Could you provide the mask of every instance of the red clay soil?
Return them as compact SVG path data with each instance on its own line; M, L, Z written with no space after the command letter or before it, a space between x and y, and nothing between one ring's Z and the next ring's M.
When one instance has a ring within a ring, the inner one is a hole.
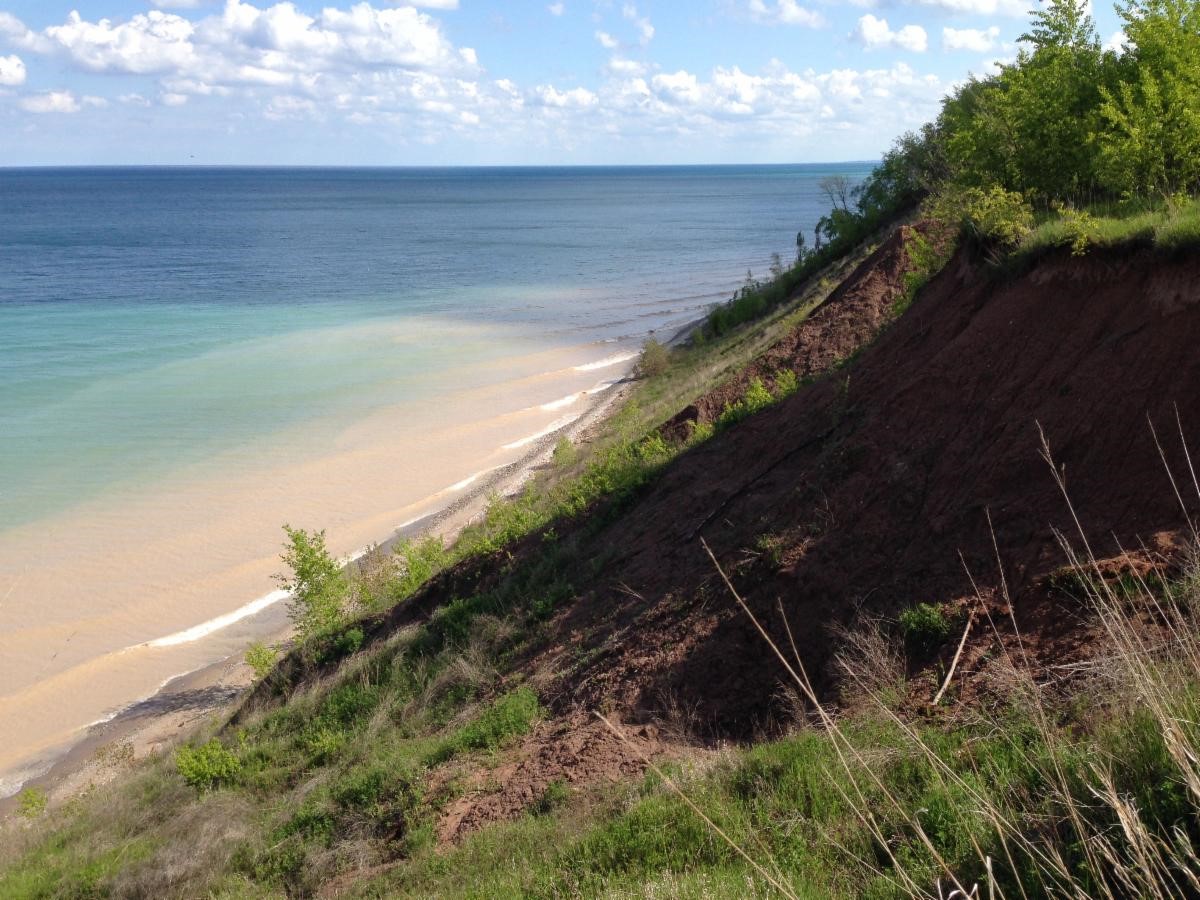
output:
M692 423L711 423L720 416L726 405L742 398L751 379L757 378L771 388L778 372L790 370L803 380L828 371L847 359L872 340L894 315L893 308L904 291L903 276L913 268L906 248L918 229L905 225L899 227L861 264L799 325L731 380L701 397L674 417L660 429L665 438L679 443L691 436Z
M992 275L967 251L960 251L905 314L847 367L687 453L596 544L610 577L566 612L559 627L596 660L569 673L560 693L585 708L614 703L629 716L658 717L668 703L692 711L699 736L751 737L777 721L783 670L719 584L699 542L706 539L778 639L786 641L777 609L786 615L808 670L821 683L829 684L832 627L861 613L890 614L918 602L961 602L973 594L963 565L989 594L999 583L988 513L1022 629L1034 647L1041 637L1048 653L1068 652L1086 615L1076 600L1038 588L1045 576L1064 562L1053 529L1074 533L1068 510L1040 453L1039 422L1067 479L1076 511L1101 555L1145 541L1166 545L1184 522L1147 426L1147 418L1169 437L1167 456L1177 473L1187 472L1175 424L1176 405L1192 447L1200 448L1200 263L1195 254L1169 259L1145 251L1083 258L1053 257L1021 276Z
M603 781L617 782L641 774L645 767L642 757L659 756L670 748L659 739L659 729L652 725L626 726L617 721L612 726L621 730L624 741L595 717L578 714L544 723L528 736L511 756L497 768L476 773L466 792L455 800L443 814L438 830L439 842L452 842L490 822L515 818L540 802L555 782L568 787L589 785Z
M764 374L786 366L806 376L858 350L851 362L682 455L607 524L559 523L560 540L577 542L576 570L566 574L581 594L548 624L542 648L518 663L556 717L530 737L495 783L452 808L441 828L446 839L529 807L556 778L572 783L639 770L641 762L587 717L603 709L627 723L672 723L673 744L745 739L772 732L793 714L782 667L729 596L700 545L704 538L776 640L786 647L785 615L807 670L822 690L835 690L836 627L862 616L889 616L918 602L974 604L969 569L995 616L1003 618L994 537L1025 643L1045 663L1076 656L1089 638L1088 616L1079 599L1046 587L1047 577L1064 564L1055 529L1075 534L1070 513L1040 452L1040 422L1098 556L1145 544L1167 555L1184 522L1146 421L1155 423L1176 474L1188 471L1176 429L1176 407L1191 448L1200 448L1200 254L1166 257L1147 250L1045 258L1023 274L999 275L963 248L896 321L885 327L907 263L897 236L753 370ZM427 616L438 604L488 587L537 562L545 546L537 535L493 558L458 568L368 628L369 636ZM962 671L981 665L989 631L980 626ZM649 730L642 736L648 753L666 746ZM1200 503L1194 491L1184 495L1194 516ZM701 415L719 411L715 395Z

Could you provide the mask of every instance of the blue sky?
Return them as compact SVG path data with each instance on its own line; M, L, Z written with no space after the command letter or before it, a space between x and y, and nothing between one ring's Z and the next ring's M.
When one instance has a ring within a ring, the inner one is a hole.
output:
M1015 55L1032 0L576 0L328 0L321 2L258 0L0 0L0 165L77 164L355 164L374 165L806 162L877 158L899 133L933 117L940 97L971 72L982 73ZM1106 42L1118 29L1115 14L1106 6L1097 9L1097 23Z

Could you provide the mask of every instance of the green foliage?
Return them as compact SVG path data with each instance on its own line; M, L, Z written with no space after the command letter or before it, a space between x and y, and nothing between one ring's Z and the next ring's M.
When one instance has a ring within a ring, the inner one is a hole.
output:
M1127 195L1169 194L1182 189L1194 190L1200 186L1200 8L1195 3L1172 0L1131 0L1118 8L1127 42L1125 53L1113 62L1116 73L1115 84L1103 86L1100 114L1105 127L1097 135L1101 169L1111 190Z
M1091 244L1095 243L1099 230L1099 222L1095 217L1086 211L1063 205L1058 205L1059 221L1063 230L1065 239L1063 243L1069 243L1073 256L1083 256Z
M952 624L940 607L925 603L921 603L902 612L899 617L900 630L908 650L919 657L928 656L936 650L951 636Z
M240 764L237 756L225 748L217 738L212 738L207 743L198 745L185 744L175 751L175 762L177 770L187 784L201 791L211 790L230 783L236 778L240 770Z
M552 456L552 460L555 466L562 468L568 467L574 463L578 457L578 450L569 438L563 436L557 441L553 450Z
M434 764L443 762L460 753L475 750L489 750L498 748L512 738L527 733L542 711L536 694L528 687L521 687L500 697L477 718L443 740L427 759Z
M688 424L691 432L688 438L688 444L693 445L702 443L710 439L715 433L715 427L712 422L689 421Z
M906 244L906 251L910 266L903 275L903 291L893 305L893 313L898 315L904 312L911 304L917 294L932 277L944 267L952 251L953 243L948 241L938 245L919 232L914 230Z
M249 646L244 655L245 662L249 665L254 672L256 678L263 679L272 671L280 655L280 648L276 646L269 646L259 640Z
M788 368L775 373L774 380L774 395L776 399L784 399L795 393L799 387L799 382L796 373Z
M47 808L48 798L45 791L36 787L27 787L20 792L17 799L17 811L20 816L26 819L35 819L42 815Z
M393 603L406 599L413 594L432 577L448 565L454 559L439 536L430 535L419 541L404 540L395 545L394 558L397 567L391 578L389 588L390 598Z
M749 382L743 398L733 403L727 403L717 422L717 428L723 428L728 427L769 406L774 402L775 398L765 386L760 378L756 377Z
M326 547L324 531L310 532L284 525L287 538L281 558L291 573L276 576L282 587L290 593L289 612L301 641L335 629L343 620L350 586L341 567L333 558Z
M989 189L969 188L961 192L962 222L969 232L984 241L1005 248L1017 247L1032 232L1034 219L1032 209L1020 193L992 185Z
M545 816L550 814L566 804L569 800L571 795L570 790L566 782L560 779L555 779L550 782L532 810L535 815Z
M644 344L638 363L638 371L644 377L655 377L664 373L670 365L670 351L663 345L653 338L648 338Z

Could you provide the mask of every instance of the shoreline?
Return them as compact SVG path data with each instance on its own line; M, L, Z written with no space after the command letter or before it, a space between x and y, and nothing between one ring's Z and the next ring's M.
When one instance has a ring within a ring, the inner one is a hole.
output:
M13 794L0 800L0 822L13 821L21 792L30 787L44 792L52 805L112 780L136 761L161 753L214 717L229 711L255 682L254 674L238 652L168 679L155 692L82 729L71 743L59 751L41 773L25 779ZM633 365L629 365L603 394L596 395L577 417L528 440L526 452L510 463L473 475L453 487L464 491L445 505L401 526L375 546L388 553L400 542L434 535L451 544L462 530L485 512L491 496L511 496L550 462L555 444L564 436L576 443L586 442L588 435L626 397L632 383ZM270 643L290 639L290 625L259 638ZM698 319L681 328L667 343L676 344L692 332ZM367 549L351 554L344 564L352 567ZM261 615L279 604L273 603L253 615Z

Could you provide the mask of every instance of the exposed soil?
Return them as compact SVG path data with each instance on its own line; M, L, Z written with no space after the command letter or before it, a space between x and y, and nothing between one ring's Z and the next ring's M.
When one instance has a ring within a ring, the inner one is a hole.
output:
M751 738L779 720L781 667L719 586L699 542L704 537L778 640L787 646L777 609L786 615L806 666L820 684L831 685L831 627L865 613L890 614L918 602L962 604L974 596L967 570L990 597L1000 585L992 530L1028 650L1052 660L1086 640L1086 614L1077 600L1045 591L1042 581L1063 563L1054 528L1073 535L1073 519L1040 454L1040 422L1058 465L1064 466L1076 511L1100 556L1151 541L1168 546L1183 520L1146 420L1168 436L1167 455L1177 474L1187 472L1175 424L1175 407L1194 447L1200 423L1200 260L1137 252L1117 257L1051 258L1026 275L1003 280L963 250L920 295L909 311L844 369L684 455L602 540L606 567L623 585L598 589L567 612L562 626L601 643L614 626L623 629L622 650L573 675L582 706L612 702L613 692L632 714L659 715L665 698L694 711L702 733Z
M451 842L493 821L515 818L544 800L552 785L559 783L568 789L604 781L619 781L643 773L645 766L640 754L649 757L661 756L669 747L660 738L659 729L653 725L628 726L613 721L612 726L620 730L624 740L613 734L605 724L593 717L578 714L545 723L526 738L508 759L496 768L475 773L465 792L446 808L439 826L439 840Z
M782 667L728 594L700 543L705 540L774 638L786 648L785 615L800 656L819 690L836 691L836 628L865 616L886 617L922 601L977 614L960 668L963 698L980 689L997 639L1048 669L1082 658L1096 637L1081 599L1049 577L1065 563L1055 529L1078 539L1072 516L1041 453L1041 429L1066 475L1074 508L1098 556L1111 557L1110 573L1174 555L1184 520L1147 422L1157 427L1171 468L1186 480L1189 513L1198 507L1177 429L1176 412L1192 448L1200 443L1200 256L1163 257L1149 251L1049 257L1024 274L996 275L969 249L961 249L904 314L888 325L908 264L904 229L882 245L815 313L739 377L672 419L663 430L676 440L687 436L687 420L710 421L755 378L787 367L812 380L789 398L686 452L619 515L555 526L561 540L578 540L576 586L587 588L548 625L546 640L517 664L555 715L449 809L440 827L443 840L528 809L555 779L573 784L640 771L641 760L589 716L596 709L647 727L637 735L648 755L775 733L796 714ZM497 583L537 561L545 546L537 535L500 554L456 568L367 629L376 636L422 618L447 600ZM941 652L944 663L959 641L956 633ZM1132 564L1120 549L1138 550ZM654 726L670 726L669 742Z

